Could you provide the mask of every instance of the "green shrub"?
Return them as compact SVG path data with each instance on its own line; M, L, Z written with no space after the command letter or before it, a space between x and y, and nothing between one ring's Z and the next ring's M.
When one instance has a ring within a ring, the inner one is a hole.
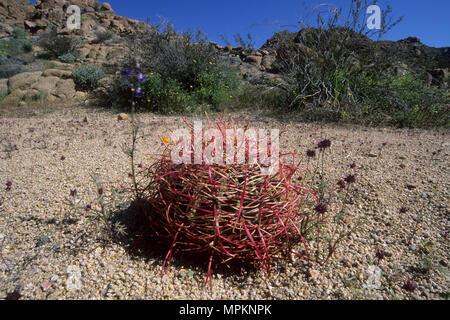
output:
M193 79L196 79L198 74L204 70L209 64L217 62L218 58L218 53L216 49L208 44L204 35L200 31L195 34L188 32L180 34L174 31L173 26L166 24L162 30L154 25L149 31L139 33L133 36L129 42L130 54L125 65L133 65L136 60L141 62L142 69L146 72L152 72L159 73L165 79L173 79L185 85L192 83Z
M59 60L64 63L74 63L76 61L76 57L75 55L71 53L67 53L67 54L62 55L58 57L58 61Z
M14 26L16 27L13 27L13 37L17 39L23 39L27 37L29 35L24 28L18 26Z
M17 74L22 73L27 71L27 69L23 66L19 64L12 64L10 65L1 65L0 68L0 78L9 78Z
M27 53L32 51L33 45L33 41L28 39L24 39L20 38L21 39L14 38L10 38L8 39L4 39L0 40L0 55L4 55L10 57L15 57L23 53Z
M28 71L27 70L23 65L23 63L19 60L15 58L9 58L5 55L0 55L0 78L9 78L17 74L24 72Z
M204 71L199 73L193 83L193 94L199 104L206 104L211 105L213 110L223 110L233 97L233 92L239 87L240 82L235 72L224 65L217 65L213 64L206 67Z
M97 40L101 43L102 42L106 42L104 41L111 40L115 35L115 33L111 30L107 30L105 31L98 31L96 32L96 36Z
M104 74L101 69L93 65L83 65L76 68L72 73L72 77L75 83L80 89L85 90L92 90L96 88L98 84L98 81L104 78Z
M207 110L218 111L232 103L234 93L240 85L240 80L235 71L222 63L218 63L218 54L215 48L206 43L200 32L195 37L189 33L178 34L168 25L163 31L154 27L152 31L135 35L129 43L131 50L130 55L125 61L121 68L124 72L123 76L116 80L111 91L102 98L104 104L111 106L117 105L130 107L132 100L138 108L162 113L189 112L199 110ZM142 95L141 99L135 99L135 93L131 90L138 86L142 88ZM146 81L140 83L136 77L141 73L145 75ZM136 69L136 61L141 61Z
M62 36L58 35L56 29L53 29L49 32L41 35L38 41L39 46L43 48L49 54L51 58L56 58L69 53L74 54L77 50L81 43L81 39L76 37L68 36Z

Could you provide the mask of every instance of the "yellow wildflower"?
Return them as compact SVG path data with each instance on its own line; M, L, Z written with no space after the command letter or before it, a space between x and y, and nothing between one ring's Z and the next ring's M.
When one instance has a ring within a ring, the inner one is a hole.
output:
M164 137L163 140L164 143L167 144L170 142L168 138Z

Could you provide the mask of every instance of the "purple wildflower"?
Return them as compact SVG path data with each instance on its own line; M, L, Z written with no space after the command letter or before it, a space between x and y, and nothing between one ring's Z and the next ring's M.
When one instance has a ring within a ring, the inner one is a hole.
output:
M344 180L349 184L357 182L356 181L356 176L351 174L348 174L345 178Z
M339 180L337 183L338 186L343 189L345 188L345 184L344 180Z
M133 71L129 68L126 69L121 73L125 76L130 76L132 72Z
M412 281L411 280L407 280L404 285L403 288L408 291L411 292L413 292L417 287L417 285Z
M383 250L379 249L376 251L376 257L380 260L384 258L385 256L385 252Z
M308 157L315 157L316 155L316 154L315 150L307 150L306 154L307 154Z
M326 213L328 211L328 207L327 204L323 203L319 203L315 208L314 210L319 213L322 214Z
M138 81L141 82L145 82L147 79L142 73L138 73L137 78Z
M331 140L323 138L321 139L320 139L317 145L318 148L321 149L325 149L331 147Z
M135 93L137 97L141 97L143 96L143 92L141 87L137 87L135 90Z

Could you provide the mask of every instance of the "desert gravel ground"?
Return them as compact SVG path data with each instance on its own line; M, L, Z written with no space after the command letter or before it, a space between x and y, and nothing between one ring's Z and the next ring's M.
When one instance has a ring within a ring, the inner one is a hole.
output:
M100 220L90 220L85 211L73 209L73 203L77 206L96 205L99 186L103 188L105 198L116 200L110 204L118 216L129 206L129 197L123 188L130 186L129 159L122 151L122 145L130 141L130 121L118 121L117 114L78 108L27 118L0 117L0 201L0 298L20 287L21 299L449 299L449 193L450 187L449 164L450 139L447 131L342 127L276 121L252 115L252 126L286 130L281 139L281 149L303 154L322 137L333 139L331 153L325 164L332 179L342 178L347 172L349 163L355 162L360 196L348 206L352 219L362 215L367 219L365 224L340 246L332 260L326 265L316 265L297 259L289 263L276 263L270 278L265 278L262 272L227 273L217 271L213 277L213 290L203 287L205 265L193 265L175 261L168 274L161 279L162 258L156 255L134 254L127 245L118 241L108 241L108 235ZM175 129L182 124L178 117L164 117L148 114L139 116L147 136L138 143L138 163L148 161L146 154L156 151L169 128ZM408 279L418 286L412 293L403 286ZM387 254L380 260L375 255L380 248Z

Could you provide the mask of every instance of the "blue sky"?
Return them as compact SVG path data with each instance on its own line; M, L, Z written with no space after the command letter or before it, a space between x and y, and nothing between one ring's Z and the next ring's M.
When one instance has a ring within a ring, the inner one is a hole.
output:
M233 35L237 33L244 35L250 32L258 48L275 32L290 26L295 26L299 20L303 18L308 11L304 9L320 3L328 3L340 7L348 7L349 0L320 0L314 1L296 0L159 0L107 0L118 15L145 21L149 18L157 22L159 15L173 23L177 30L200 29L206 33L211 41L222 43L220 35L224 35L233 43ZM450 0L379 0L381 6L388 4L392 7L394 17L404 16L404 20L383 38L387 40L398 40L411 36L419 37L424 44L436 47L450 46ZM290 27L291 32L295 29Z

